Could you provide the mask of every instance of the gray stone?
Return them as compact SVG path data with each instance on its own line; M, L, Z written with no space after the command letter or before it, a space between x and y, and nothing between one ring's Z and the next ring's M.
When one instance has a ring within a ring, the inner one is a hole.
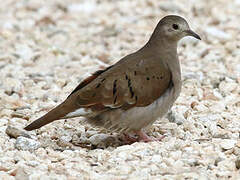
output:
M32 139L31 139L24 137L21 136L17 138L15 143L15 147L19 150L25 150L30 151L38 149L40 147L40 143L39 142Z

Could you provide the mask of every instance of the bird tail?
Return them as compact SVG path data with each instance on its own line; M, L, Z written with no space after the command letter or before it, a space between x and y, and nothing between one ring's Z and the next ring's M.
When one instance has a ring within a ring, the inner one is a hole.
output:
M58 120L64 118L65 118L65 116L68 112L64 107L63 103L59 105L53 109L43 116L38 119L34 121L30 124L24 128L25 130L29 131L34 130L39 128L56 120Z

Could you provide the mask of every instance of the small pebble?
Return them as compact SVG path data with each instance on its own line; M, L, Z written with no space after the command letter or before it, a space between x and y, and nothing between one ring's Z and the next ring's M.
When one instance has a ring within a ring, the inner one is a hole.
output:
M223 139L220 143L220 147L221 145L222 149L227 150L232 149L235 145L237 141L236 140L228 139Z
M26 132L15 127L9 125L8 127L7 125L6 134L10 137L15 138L19 138L17 137L21 136L28 138L31 138L31 136L26 133Z
M40 147L40 143L39 142L32 139L27 138L25 137L20 136L16 139L15 146L18 150L32 151L38 149Z

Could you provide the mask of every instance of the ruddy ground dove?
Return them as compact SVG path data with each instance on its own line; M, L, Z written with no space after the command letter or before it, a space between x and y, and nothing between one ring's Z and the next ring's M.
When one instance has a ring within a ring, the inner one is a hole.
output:
M64 102L59 105L43 116L33 122L24 129L30 131L41 127L56 120L82 116L86 118L89 123L105 128L108 130L122 132L126 134L133 132L139 137L135 140L147 142L155 139L148 136L143 130L151 125L157 118L161 118L172 106L179 95L181 90L181 71L177 53L177 45L179 40L186 36L192 36L200 40L199 35L192 31L185 19L179 16L170 15L161 19L155 29L148 42L142 48L135 52L124 57L115 64L103 70L99 70L81 82L67 98Z

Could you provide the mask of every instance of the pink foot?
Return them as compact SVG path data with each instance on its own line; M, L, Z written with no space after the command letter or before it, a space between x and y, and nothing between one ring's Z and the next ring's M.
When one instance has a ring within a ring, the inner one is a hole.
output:
M162 137L156 138L148 136L146 133L140 130L141 131L137 131L136 133L138 136L138 141L143 142L149 142L156 141L160 141L166 136L163 135Z
M126 133L122 134L124 135L123 140L125 144L131 144L135 142L138 142L138 138L136 137L134 137Z

